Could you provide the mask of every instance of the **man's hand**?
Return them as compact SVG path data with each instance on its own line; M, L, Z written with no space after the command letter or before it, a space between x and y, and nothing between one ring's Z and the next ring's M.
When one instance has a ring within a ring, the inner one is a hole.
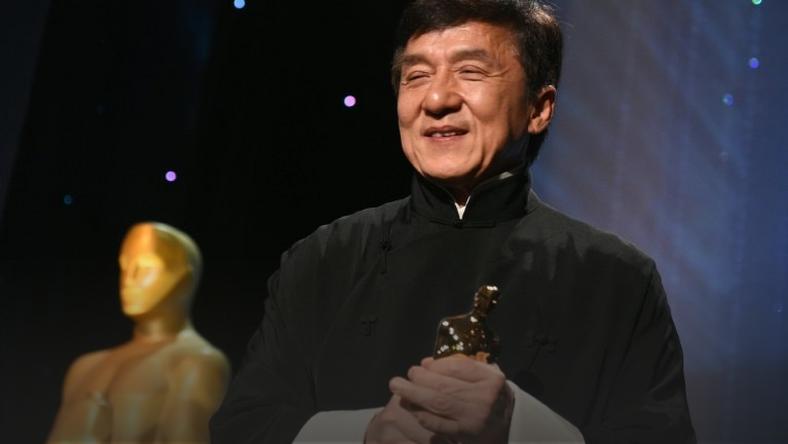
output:
M364 440L365 444L377 444L392 443L403 444L408 443L427 444L445 442L436 438L435 434L421 426L415 417L409 412L403 408L401 398L397 395L393 395L385 407L373 417L368 426Z
M436 434L464 444L482 443L489 444L507 442L515 397L506 382L506 378L497 365L492 365L462 356L452 356L436 360L429 358L422 359L421 366L412 366L408 372L408 380L397 376L391 380L389 386L393 393L401 397L405 408L426 429Z

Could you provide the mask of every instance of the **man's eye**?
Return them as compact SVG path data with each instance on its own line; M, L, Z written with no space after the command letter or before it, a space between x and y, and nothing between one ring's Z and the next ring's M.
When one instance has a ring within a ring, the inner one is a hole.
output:
M427 77L427 73L421 72L414 72L416 73L411 73L407 75L404 79L406 83L412 82L417 80L422 79Z
M477 68L469 67L459 69L459 73L463 78L471 80L479 80L485 77L485 72Z

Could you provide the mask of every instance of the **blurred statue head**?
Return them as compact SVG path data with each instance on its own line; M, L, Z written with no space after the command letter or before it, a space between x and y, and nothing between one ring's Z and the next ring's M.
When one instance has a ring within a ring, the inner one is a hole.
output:
M193 295L197 287L201 272L202 260L198 247L188 235L166 224L150 222L133 225L126 234L119 254L120 276L120 291L122 310L128 317L135 318L158 312L173 312L187 316Z

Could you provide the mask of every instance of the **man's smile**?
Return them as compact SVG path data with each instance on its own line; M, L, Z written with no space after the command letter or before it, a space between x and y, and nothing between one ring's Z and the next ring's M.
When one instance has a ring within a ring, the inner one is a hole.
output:
M467 129L460 127L448 125L438 126L440 127L435 126L427 128L423 133L423 136L426 137L432 141L453 141L458 139L470 132Z

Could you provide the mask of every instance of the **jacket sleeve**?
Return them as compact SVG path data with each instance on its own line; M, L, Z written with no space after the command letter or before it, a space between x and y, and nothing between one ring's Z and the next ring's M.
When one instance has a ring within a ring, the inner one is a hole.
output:
M300 345L299 330L304 324L298 320L299 311L287 297L287 293L280 288L280 272L275 272L268 281L268 291L262 323L250 340L243 362L229 387L222 404L210 421L211 442L216 444L231 443L291 443L303 425L315 412L311 373L303 355L304 350Z
M603 411L601 423L584 430L583 434L588 443L697 443L688 408L683 370L683 354L679 338L671 316L665 292L656 268L652 261L649 280L625 354Z

